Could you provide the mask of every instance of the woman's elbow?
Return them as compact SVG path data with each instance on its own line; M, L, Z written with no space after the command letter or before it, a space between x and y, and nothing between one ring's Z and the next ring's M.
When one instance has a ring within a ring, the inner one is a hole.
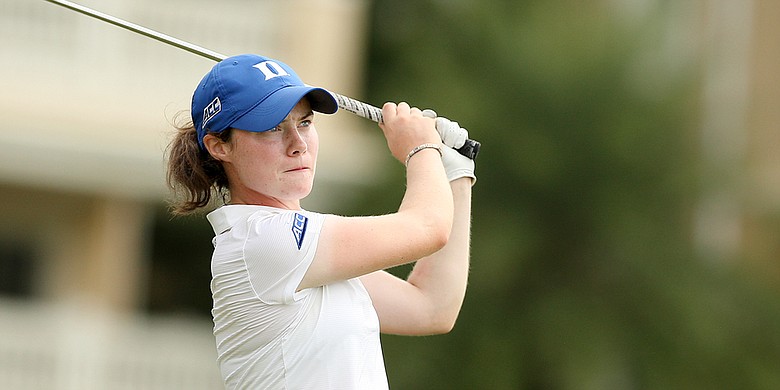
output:
M430 208L420 208L403 212L404 218L403 223L398 227L402 226L406 237L410 240L409 243L415 243L414 246L420 251L417 255L417 258L425 257L438 251L447 245L452 230L453 222L453 218L452 214L437 212Z
M431 219L427 229L427 234L434 253L446 246L449 240L452 228L452 219L441 216L433 216Z
M448 243L451 231L451 225L445 227L441 227L435 230L431 234L431 243L433 248L435 252L445 247Z
M450 333L454 329L456 322L457 316L453 317L449 316L441 316L441 318L437 318L431 321L427 334L432 335L440 335Z

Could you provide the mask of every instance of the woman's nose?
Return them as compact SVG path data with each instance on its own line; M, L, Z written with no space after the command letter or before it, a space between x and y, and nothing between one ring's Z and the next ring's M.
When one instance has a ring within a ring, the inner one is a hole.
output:
M289 129L285 129L287 133L288 141L288 153L293 156L305 153L307 150L308 146L305 139L300 133L297 128L293 127Z

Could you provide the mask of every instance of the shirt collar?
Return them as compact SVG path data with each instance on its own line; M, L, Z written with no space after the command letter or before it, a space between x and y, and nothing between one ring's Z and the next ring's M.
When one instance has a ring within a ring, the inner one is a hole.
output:
M206 217L211 224L215 234L219 235L233 227L236 223L261 210L269 211L280 210L271 207L256 205L224 205L213 211L208 213Z

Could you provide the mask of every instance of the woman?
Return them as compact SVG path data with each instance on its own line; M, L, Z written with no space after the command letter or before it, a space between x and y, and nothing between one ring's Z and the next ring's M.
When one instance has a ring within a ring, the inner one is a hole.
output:
M169 147L168 184L184 198L174 205L174 213L186 214L207 206L214 194L222 194L225 204L206 215L215 231L212 271L213 317L220 369L227 388L266 389L388 389L379 333L418 335L445 333L452 329L464 298L468 271L471 187L475 179L473 162L443 144L436 128L461 137L466 130L443 118L432 119L404 103L384 105L382 128L392 155L407 166L406 190L397 213L370 217L346 217L309 212L300 208L300 202L312 189L319 143L313 112L332 114L339 108L332 95L323 89L306 86L290 68L281 62L254 55L242 55L222 60L205 76L193 94L192 124L181 128ZM415 268L405 281L382 270L416 260Z

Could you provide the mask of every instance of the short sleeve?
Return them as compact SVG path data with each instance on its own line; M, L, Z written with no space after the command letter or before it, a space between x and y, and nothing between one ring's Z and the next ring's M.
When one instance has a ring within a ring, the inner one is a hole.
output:
M295 292L314 258L325 215L303 211L286 211L281 213L267 214L249 218L247 238L244 247L244 254L249 280L255 293L259 299L268 304L288 304L300 299L302 293Z

